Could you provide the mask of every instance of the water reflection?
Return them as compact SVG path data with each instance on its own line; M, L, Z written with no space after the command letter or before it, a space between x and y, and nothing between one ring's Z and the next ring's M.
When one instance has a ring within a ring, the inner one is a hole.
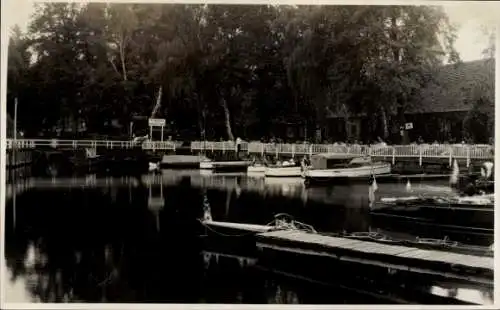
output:
M167 171L162 174L151 174L140 177L100 178L93 176L69 179L29 179L7 189L6 219L12 218L15 210L16 220L6 221L6 266L2 266L2 276L8 277L6 298L12 302L167 302L194 303L201 302L236 303L359 303L360 299L376 302L361 295L339 293L335 298L324 284L307 284L273 276L267 271L257 271L257 258L205 251L199 237L202 232L195 219L202 215L202 189L207 192L215 219L266 224L275 213L285 212L323 231L366 231L375 229L364 207L365 186L324 189L305 189L300 179L279 179L247 178L239 174L203 176L196 171L175 172ZM488 304L492 301L477 288L461 288L454 284L456 298ZM381 184L381 191L404 191L405 184L386 188ZM431 294L441 295L436 289L428 289Z

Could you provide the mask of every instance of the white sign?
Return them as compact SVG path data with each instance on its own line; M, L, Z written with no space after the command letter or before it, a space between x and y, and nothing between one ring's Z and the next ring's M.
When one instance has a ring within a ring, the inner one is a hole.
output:
M150 127L154 126L159 127L165 126L166 122L166 120L164 119L157 119L151 118L147 120Z
M409 122L411 123L406 123L405 125L405 129L408 130L413 129L413 123Z

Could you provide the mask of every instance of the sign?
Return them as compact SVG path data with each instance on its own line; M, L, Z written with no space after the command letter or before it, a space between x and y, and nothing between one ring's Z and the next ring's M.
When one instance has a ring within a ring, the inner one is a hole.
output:
M164 119L159 119L149 118L148 121L149 126L152 127L154 126L159 127L165 126L166 122L166 120Z
M413 129L413 123L411 122L407 123L405 123L405 129L408 130Z

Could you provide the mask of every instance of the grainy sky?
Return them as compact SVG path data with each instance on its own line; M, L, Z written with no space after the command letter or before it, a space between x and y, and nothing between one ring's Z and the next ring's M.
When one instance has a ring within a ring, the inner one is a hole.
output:
M451 21L458 27L457 40L455 45L463 61L468 61L482 58L482 52L486 47L488 43L488 39L481 30L481 26L495 25L500 23L500 3L494 2L477 2L473 3L464 1L458 2L444 2L438 3L444 5L446 11ZM3 7L2 12L5 17L6 24L10 26L17 24L24 30L26 29L33 11L33 0L4 0L2 4ZM379 3L382 1L367 1L365 3ZM404 3L404 1L393 2L399 4ZM230 3L236 1L224 0ZM311 3L317 3L318 1L311 1ZM339 1L331 1L335 4ZM412 4L416 1L408 1ZM348 3L354 3L354 1L349 1ZM292 0L286 2L296 2ZM246 1L237 1L241 3ZM219 0L218 2L224 2Z

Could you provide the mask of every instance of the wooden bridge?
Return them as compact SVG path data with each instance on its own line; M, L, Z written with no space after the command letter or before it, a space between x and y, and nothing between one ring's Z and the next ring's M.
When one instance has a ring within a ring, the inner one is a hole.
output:
M448 160L451 165L453 159L465 161L468 167L472 160L490 160L494 158L494 146L490 145L443 144L399 145L391 145L387 146L375 145L313 144L283 144L252 142L243 142L240 146L240 152L246 153L250 155L269 155L294 157L299 156L308 156L319 153L366 155L388 159L393 163L397 160L418 160L421 166L422 161L431 159ZM175 141L146 141L139 143L134 141L120 140L69 140L47 139L21 139L15 140L7 139L7 149L15 148L20 149L52 148L57 149L71 149L84 148L94 150L98 148L115 149L129 149L139 147L144 150L161 152L170 151L174 152L181 148L188 148L192 153L203 152L236 152L237 148L236 144L232 141L213 142L209 141L192 141L189 146L183 147L183 142Z

